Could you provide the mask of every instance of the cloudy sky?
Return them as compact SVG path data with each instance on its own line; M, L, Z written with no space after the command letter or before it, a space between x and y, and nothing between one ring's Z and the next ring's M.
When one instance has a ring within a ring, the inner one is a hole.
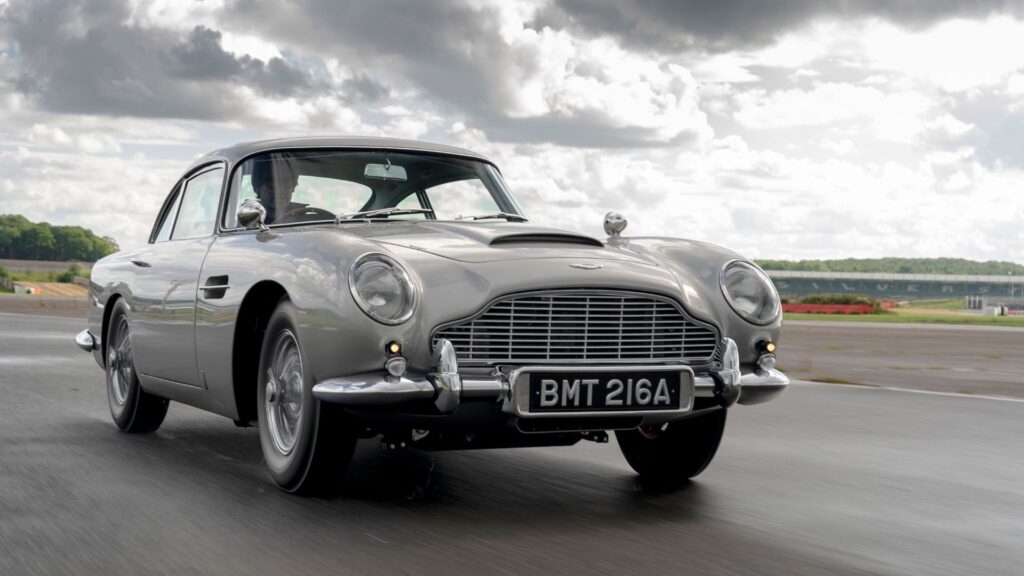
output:
M239 0L0 0L0 211L58 224L79 223L130 246L144 242L159 204L192 157L238 141L297 134L367 134L412 138L470 147L495 159L533 221L600 234L603 213L617 209L629 218L631 233L684 236L726 245L754 257L954 256L1024 262L1024 2L973 0L653 0L635 3L612 0L283 1Z

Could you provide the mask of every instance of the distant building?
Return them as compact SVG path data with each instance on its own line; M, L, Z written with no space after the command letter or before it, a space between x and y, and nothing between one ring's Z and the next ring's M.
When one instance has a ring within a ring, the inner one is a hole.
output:
M865 295L876 299L893 301L955 299L970 297L980 297L991 305L1024 306L1024 276L998 276L876 273L788 271L768 270L768 274L782 297L795 299L814 294L838 294Z

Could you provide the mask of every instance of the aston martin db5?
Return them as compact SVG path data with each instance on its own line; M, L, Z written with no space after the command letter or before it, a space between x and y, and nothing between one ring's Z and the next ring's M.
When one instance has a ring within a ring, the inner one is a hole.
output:
M256 426L269 475L286 492L322 493L337 489L359 439L379 438L383 448L432 450L573 445L581 441L607 442L612 431L626 460L641 477L673 487L700 473L716 455L730 407L766 401L786 389L789 380L774 367L781 326L780 300L770 280L756 264L729 250L693 240L623 235L627 220L612 212L604 218L605 239L531 223L511 194L499 168L482 155L460 148L384 138L305 138L248 143L218 150L194 162L166 196L146 244L102 258L92 269L89 326L75 337L105 371L108 402L115 425L126 432L155 432L173 400L230 418L241 426Z

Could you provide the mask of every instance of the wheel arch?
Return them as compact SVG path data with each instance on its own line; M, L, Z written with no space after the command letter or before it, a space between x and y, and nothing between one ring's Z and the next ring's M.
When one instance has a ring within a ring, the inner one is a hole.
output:
M102 364L105 369L106 366L106 354L110 321L114 307L118 301L125 297L121 294L115 291L107 299L103 309L101 329L101 351Z
M269 280L255 283L246 294L240 306L236 321L232 349L232 378L233 394L239 422L251 422L257 419L256 393L255 386L257 381L259 365L258 356L268 321L278 302L284 297L288 296L286 289L279 283ZM255 353L257 361L252 361Z

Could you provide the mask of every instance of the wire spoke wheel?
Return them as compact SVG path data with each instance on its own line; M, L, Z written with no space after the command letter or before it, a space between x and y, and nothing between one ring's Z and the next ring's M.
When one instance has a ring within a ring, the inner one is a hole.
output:
M303 392L303 364L297 341L291 330L285 329L278 334L271 349L270 364L267 369L267 378L264 408L267 416L268 430L275 451L282 456L290 455L295 446L302 422Z
M121 315L114 327L113 336L108 347L107 368L109 372L109 379L113 400L119 406L124 406L127 401L130 387L132 383L133 371L132 351L127 318Z
M106 333L105 365L108 403L114 423L123 431L130 433L145 433L157 430L166 416L169 403L167 399L148 393L142 389L135 363L128 306L123 299L117 299L114 303Z

